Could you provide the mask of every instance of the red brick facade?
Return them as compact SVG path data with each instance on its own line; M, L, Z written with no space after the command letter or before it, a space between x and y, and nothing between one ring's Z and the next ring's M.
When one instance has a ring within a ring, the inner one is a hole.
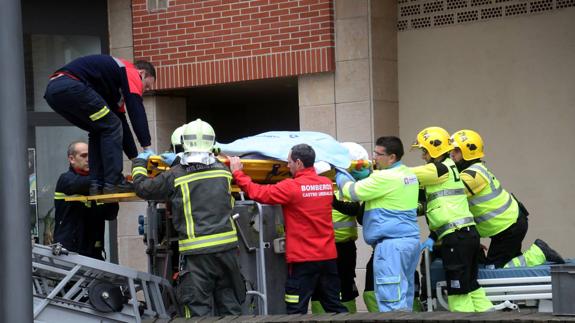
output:
M148 59L156 65L158 76L156 89L181 88L212 84L290 76L334 70L334 23L333 0L211 0L169 0L169 8L148 12L146 0L132 0L134 55L136 59Z

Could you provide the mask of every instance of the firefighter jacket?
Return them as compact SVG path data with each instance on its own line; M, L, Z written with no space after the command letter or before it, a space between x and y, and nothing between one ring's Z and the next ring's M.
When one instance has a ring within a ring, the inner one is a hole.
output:
M369 177L354 183L350 181L343 185L342 192L346 198L356 201L365 201L365 209L362 222L364 239L367 243L373 246L384 239L413 237L419 239L419 227L417 223L417 212L419 184L416 177L411 170L399 161L387 169L374 171Z
M429 163L422 166L412 168L418 179L421 187L425 188L425 195L427 203L426 214L429 228L436 236L434 240L439 240L444 236L461 228L474 225L473 216L469 210L463 182L461 181L460 176L455 164L450 158L446 158L443 162Z
M112 220L116 219L119 208L118 203L97 204L93 202L64 201L66 197L77 195L87 195L89 190L90 181L89 176L79 175L71 166L70 169L59 177L55 190L54 202L55 210L55 220L54 241L61 243L64 247L70 251L77 252L82 255L98 259L103 259L105 224L105 220Z
M253 200L261 203L282 205L286 231L286 262L291 263L329 260L337 258L332 219L332 207L333 191L331 179L317 175L313 167L309 167L297 172L294 178L284 180L274 185L260 185L252 182L251 178L240 171L235 171L233 175L237 185Z
M500 183L495 177L481 162L477 162L461 172L461 178L465 186L470 210L474 217L477 229L481 237L491 237L505 230L515 223L519 215L519 208L518 203L509 192L503 189Z
M179 250L181 254L209 254L229 250L237 247L238 243L236 228L232 219L232 210L234 202L231 192L231 184L232 176L228 168L223 164L217 161L209 165L201 163L179 164L153 178L148 178L146 167L147 160L136 158L133 162L132 174L136 194L143 199L149 200L170 201L174 226L178 233L179 239Z

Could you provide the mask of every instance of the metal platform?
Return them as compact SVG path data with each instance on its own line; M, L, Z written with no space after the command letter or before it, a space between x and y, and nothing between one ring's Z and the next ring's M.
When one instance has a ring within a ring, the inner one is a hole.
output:
M34 317L35 322L59 322L63 323L90 322L140 322L144 319L160 318L169 319L176 310L172 288L167 280L128 268L82 256L74 253L56 255L52 247L39 245L34 245L32 253L33 277Z

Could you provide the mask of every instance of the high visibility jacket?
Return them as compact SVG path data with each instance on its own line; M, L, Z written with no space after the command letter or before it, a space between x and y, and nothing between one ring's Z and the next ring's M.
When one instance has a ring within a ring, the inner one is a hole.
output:
M332 216L333 226L335 234L335 239L336 243L340 243L349 241L353 241L357 240L357 223L356 216L346 215L340 212L333 208L332 212ZM343 195L337 198L343 201ZM337 192L333 193L337 196Z
M441 239L445 235L453 232L457 229L474 225L473 216L469 210L463 182L461 181L460 176L455 164L450 158L446 158L442 163L429 163L425 165L412 168L425 192L427 203L426 215L429 227L437 236L437 239Z
M231 195L231 173L225 165L217 161L210 165L195 163L184 165L179 164L153 178L148 178L145 166L147 161L143 159L134 159L132 173L136 195L147 200L167 200L171 201L173 224L178 233L179 241L179 250L181 254L206 254L220 252L237 247L238 241L235 225L231 217L234 201Z
M105 220L112 220L116 219L118 213L119 207L118 203L113 203L97 204L94 202L65 201L66 197L78 195L87 195L89 190L90 183L89 176L79 174L71 166L68 171L60 175L56 185L54 198L55 216L54 241L61 243L64 247L70 251L77 252L82 255L98 259L104 259L102 251L104 250Z
M519 209L517 201L503 188L500 183L495 177L482 163L478 162L473 164L461 172L461 178L465 184L470 210L474 217L477 229L481 237L491 237L503 231L508 228L516 222L519 215Z
M373 246L383 239L409 237L419 237L419 228L416 218L416 213L418 202L418 182L414 173L399 161L390 168L382 170L376 170L368 177L355 183L349 182L343 185L342 192L345 198L355 201L365 201L365 209L363 219L363 233L365 241Z
M337 257L332 219L331 215L333 195L332 181L326 177L316 175L314 167L308 167L297 172L294 178L290 178L273 185L262 185L252 182L251 178L240 171L235 171L233 175L237 185L253 200L261 203L282 205L286 232L286 263L318 261L336 259Z

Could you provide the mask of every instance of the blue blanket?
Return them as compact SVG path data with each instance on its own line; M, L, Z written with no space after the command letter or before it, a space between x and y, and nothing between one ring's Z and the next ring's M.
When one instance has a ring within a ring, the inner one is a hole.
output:
M346 169L350 166L351 162L349 155L348 150L332 137L326 134L318 132L302 131L272 131L240 139L228 144L218 144L224 154L231 156L237 156L244 157L248 155L259 154L274 159L286 161L291 148L295 145L303 143L312 146L316 154L316 162L320 161L324 161L332 165Z

